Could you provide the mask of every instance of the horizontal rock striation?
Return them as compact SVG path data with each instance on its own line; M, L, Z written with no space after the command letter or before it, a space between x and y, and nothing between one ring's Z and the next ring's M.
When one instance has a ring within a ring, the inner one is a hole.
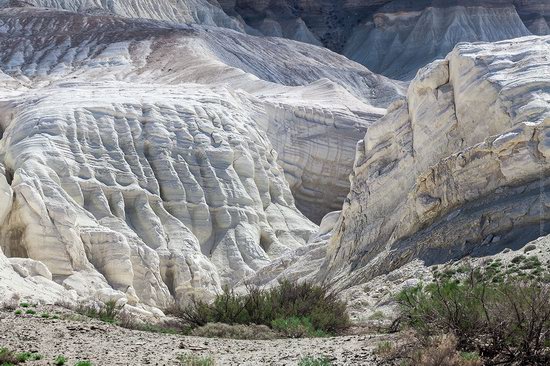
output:
M439 263L469 255L475 256L493 254L507 247L520 247L530 240L548 233L550 229L549 189L550 99L549 88L550 64L548 59L550 37L527 37L511 41L459 45L443 60L435 62L422 69L410 85L406 101L395 103L388 114L371 127L358 146L351 191L329 244L327 258L319 277L343 286L359 283L397 268L418 257L429 264Z
M262 1L238 0L224 8L228 14L238 14L247 24L262 34L290 38L314 44L320 44L366 66L372 71L397 79L409 80L414 77L418 69L438 58L444 58L458 42L495 41L535 34L540 35L550 34L548 2L543 0L487 0L483 1L463 0L433 0L417 1L383 0L361 1L354 0L288 1L284 0Z
M396 79L411 80L419 68L438 58L444 58L458 42L495 41L535 34L542 35L550 34L550 4L545 0L429 0L415 1L393 0L321 0L317 1L301 0L221 0L213 2L204 0L186 0L182 1L120 0L109 1L87 0L64 1L56 0L0 0L0 6L39 6L88 13L113 14L126 17L155 19L181 23L195 23L225 27L254 35L281 37L326 47L366 66L374 72Z
M242 23L238 20L230 17L217 5L207 0L188 0L182 1L160 0L114 0L108 1L94 0L0 0L0 7L39 7L65 10L90 14L103 14L134 18L142 18L168 21L182 23L196 23L226 27L242 31L244 30Z

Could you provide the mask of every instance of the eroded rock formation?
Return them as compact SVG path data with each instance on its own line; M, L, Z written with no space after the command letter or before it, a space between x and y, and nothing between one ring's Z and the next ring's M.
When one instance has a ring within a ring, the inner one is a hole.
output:
M59 0L0 0L0 6L38 6L90 13L106 13L127 17L156 19L182 23L195 23L225 27L255 35L282 37L326 47L366 66L372 71L396 79L410 80L414 77L418 69L437 58L444 58L459 41L496 41L534 34L543 35L550 33L550 4L545 0L430 0L414 1L392 0L318 0L220 0L216 1L196 0L171 1L167 0L116 0L112 1L86 0L63 1Z
M0 286L7 296L21 286L23 295L48 282L53 297L82 298L126 298L131 305L163 309L175 301L184 302L194 295L207 296L254 273L286 251L303 246L318 228L296 209L292 191L307 212L308 203L319 214L339 206L347 189L355 143L370 123L386 112L383 107L399 96L401 87L330 51L280 39L265 40L232 31L130 19L28 8L0 10L0 124L2 128L0 156L4 169L0 177L0 241L2 278L19 277L16 288Z
M406 101L395 103L388 114L369 129L364 139L358 145L351 190L328 246L327 257L319 277L342 286L363 282L418 258L430 265L469 255L478 256L493 254L505 248L519 247L549 231L548 221L550 217L548 181L549 172L550 98L548 91L550 84L550 37L527 37L512 41L459 45L443 60L435 62L422 69L410 85Z

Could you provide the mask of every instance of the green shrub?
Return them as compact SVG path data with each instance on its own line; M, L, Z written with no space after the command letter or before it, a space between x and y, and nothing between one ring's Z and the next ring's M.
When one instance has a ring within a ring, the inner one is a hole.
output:
M414 350L407 359L409 359L411 363L405 363L406 365L413 366L481 366L482 364L481 360L472 353L465 354L457 351L457 343L456 338L452 335L442 335L427 340L427 342L420 347L416 346Z
M22 310L19 309L15 311L16 316L17 315L21 315L22 314Z
M325 337L330 335L319 329L315 329L310 319L306 317L290 317L288 318L282 318L274 319L271 324L272 329L273 329L286 337L292 338L313 337Z
M330 366L333 364L332 363L328 358L324 357L317 357L307 356L299 360L298 366Z
M383 357L386 357L390 355L394 352L394 346L392 342L388 341L385 341L378 343L375 349L375 354L379 355Z
M41 316L41 318L45 318L46 319L50 317L51 316L47 313L43 313L39 316Z
M179 364L183 366L214 366L215 364L214 360L210 357L203 357L195 355L187 354L183 354L178 357Z
M458 350L465 352L477 351L490 363L542 365L550 363L550 349L543 345L550 340L550 286L535 280L523 280L510 276L494 283L491 277L472 271L469 277L461 282L445 280L404 290L398 296L398 301L401 305L403 319L405 323L415 329L425 340L441 334L455 334Z
M16 354L16 353L6 348L0 348L0 366L6 366L15 365L29 361L35 361L43 359L40 354L33 352L24 352Z
M269 326L280 325L283 329L285 320L290 327L299 319L301 326L310 327L314 330L308 335L321 335L337 333L349 327L350 322L345 303L337 299L336 295L325 288L307 283L295 283L287 281L282 281L279 286L266 290L250 287L245 295L237 295L227 287L222 294L218 295L211 305L201 301L195 301L188 307L179 312L178 316L193 327L199 327L209 323L244 324L256 324Z
M86 305L88 306L81 305L76 308L76 312L82 315L92 318L98 319L104 322L114 324L121 309L121 307L117 306L115 301L109 301L99 307L99 308L93 305Z
M41 355L37 353L27 352L23 352L18 354L17 355L17 359L22 363L28 361L32 361L39 360L43 359Z
M3 366L14 365L20 363L19 359L16 354L12 351L6 348L0 348L0 365Z
M517 264L523 261L526 257L524 255L520 255L515 257L511 260L511 263Z
M67 361L64 355L58 355L55 360L54 364L57 366L61 366L65 365Z
M31 315L35 315L36 313L36 311L32 309L28 309L24 312L27 314Z
M82 361L78 361L75 365L76 366L93 366L93 365L90 361L86 360Z
M21 307L26 308L30 307L30 304L26 302L22 302L20 305Z

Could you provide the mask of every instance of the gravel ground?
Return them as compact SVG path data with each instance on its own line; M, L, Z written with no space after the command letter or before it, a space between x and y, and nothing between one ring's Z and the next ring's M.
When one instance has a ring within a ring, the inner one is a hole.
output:
M90 360L94 366L121 365L178 365L177 357L182 354L191 354L213 357L217 366L234 365L296 365L303 356L326 356L333 361L334 365L377 365L373 350L377 344L389 337L382 335L356 335L328 338L304 339L250 340L213 339L154 333L127 329L86 318L79 320L57 319L44 319L39 316L44 310L53 315L57 310L37 308L37 315L15 315L14 311L0 310L0 346L19 352L37 352L43 356L42 360L24 363L31 366L46 365L54 365L53 361L57 355L63 355L68 359L66 365L72 366L79 360Z

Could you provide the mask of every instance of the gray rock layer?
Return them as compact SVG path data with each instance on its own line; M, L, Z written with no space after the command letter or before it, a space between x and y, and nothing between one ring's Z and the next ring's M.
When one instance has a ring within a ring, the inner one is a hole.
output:
M96 0L28 0L24 1L0 0L0 6L16 6L32 5L90 13L108 13L127 17L156 19L182 23L196 23L226 27L255 35L282 37L326 47L366 66L374 72L396 79L411 80L419 68L436 59L445 57L457 43L464 41L496 41L534 34L539 35L550 34L550 4L545 0L427 0L415 1L393 0L318 0L221 0L217 1L195 0L172 1L168 0L115 0L107 2Z
M548 190L550 131L549 59L550 37L527 37L511 41L459 45L443 60L435 62L422 69L410 85L406 100L390 107L390 112L369 129L364 139L358 145L351 190L339 221L329 242L326 260L319 278L348 285L364 281L396 268L418 257L430 264L470 255L485 255L500 251L503 247L517 247L548 232L550 215Z

